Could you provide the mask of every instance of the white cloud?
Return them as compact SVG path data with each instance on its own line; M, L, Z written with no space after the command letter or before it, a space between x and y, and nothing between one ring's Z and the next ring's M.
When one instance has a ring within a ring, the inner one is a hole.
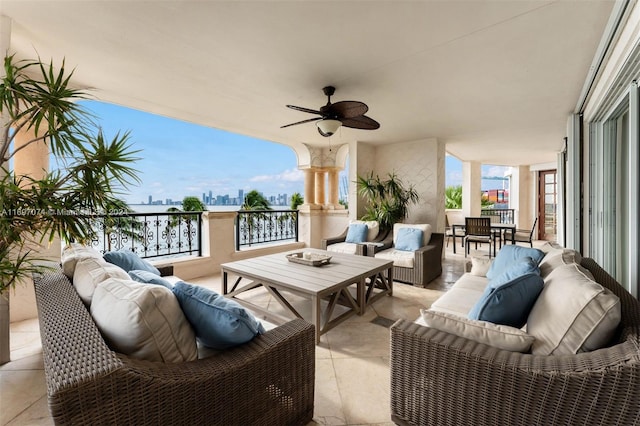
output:
M488 177L504 177L505 173L508 168L509 167L503 166L492 166L488 168L483 172L483 176Z
M249 179L250 182L270 182L275 181L298 182L304 182L304 175L302 171L298 169L290 169L278 174L270 175L261 175L255 176Z

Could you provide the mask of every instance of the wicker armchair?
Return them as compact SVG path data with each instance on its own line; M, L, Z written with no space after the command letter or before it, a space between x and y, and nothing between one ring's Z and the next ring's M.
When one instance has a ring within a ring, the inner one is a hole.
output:
M71 283L58 269L34 278L50 411L56 424L174 424L266 425L305 424L312 420L314 404L315 342L313 326L302 320L294 320L256 337L250 342L212 357L191 362L170 364L134 360L110 350Z
M432 233L429 243L414 252L414 268L394 266L393 271L393 279L396 281L407 283L424 287L430 282L442 274L442 256L444 241L444 233ZM393 235L390 233L381 245L368 244L367 255L375 257L375 254L387 249L393 248Z
M405 425L493 425L497 424L560 425L634 425L640 423L640 303L591 259L584 258L581 265L590 270L597 281L620 297L622 304L622 320L617 338L613 346L587 353L566 356L537 356L500 350L456 336L400 319L391 328L391 412L394 423Z

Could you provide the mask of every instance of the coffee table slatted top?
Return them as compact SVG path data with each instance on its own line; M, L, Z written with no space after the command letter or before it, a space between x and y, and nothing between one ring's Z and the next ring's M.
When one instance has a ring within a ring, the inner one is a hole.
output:
M278 283L279 287L298 292L315 294L338 289L357 280L368 277L373 270L381 270L389 267L390 261L368 257L337 253L329 253L332 257L328 264L320 266L305 265L291 262L286 258L287 254L301 251L322 254L326 254L327 252L315 249L305 249L252 258L228 263L220 265L224 271L232 273L237 272L246 278L250 278L259 281Z

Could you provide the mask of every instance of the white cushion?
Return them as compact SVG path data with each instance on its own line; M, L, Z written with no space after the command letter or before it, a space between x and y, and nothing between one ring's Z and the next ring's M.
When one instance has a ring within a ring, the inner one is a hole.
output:
M61 254L61 263L63 272L68 278L72 278L78 261L85 258L102 259L102 254L93 248L76 243L71 243L64 247Z
M488 282L487 278L475 276L467 272L454 284L452 288L445 293L431 305L430 309L466 317L471 310L482 296Z
M579 252L571 249L556 248L552 248L545 252L546 253L539 265L540 271L540 275L544 278L548 276L555 268L574 263L579 264L582 258Z
M432 234L432 229L430 224L413 224L395 223L393 229L393 241L394 245L396 244L398 232L399 228L414 228L419 229L423 231L423 239L422 246L426 246L429 242Z
M129 275L120 267L110 264L101 258L97 259L93 258L84 258L77 261L73 276L73 284L78 294L82 300L87 306L91 305L94 292L99 283L109 278L118 278L126 280L130 279Z
M486 277L486 274L490 267L493 259L486 258L472 257L471 260L472 265L470 273L473 275L481 277Z
M430 310L421 309L421 318L415 322L432 328L462 337L500 349L517 352L527 352L536 338L519 329L503 325L499 325L483 321L471 320L467 318L447 313Z
M111 278L100 283L96 289L90 311L93 318L107 343L113 350L138 359L171 363L190 361L197 359L197 351L195 334L183 313L177 300L171 291L163 286L138 283L133 281Z
M621 318L621 308L619 298L593 280L588 272L575 263L555 268L545 280L545 286L529 314L526 331L537 339L532 346L532 354L554 355L571 354L594 350L607 344L613 336Z
M394 266L408 268L414 268L415 253L414 252L391 249L387 249L382 251L375 254L375 258L378 258L393 261Z
M351 254L355 254L358 244L354 243L340 242L342 243L338 243L332 244L327 246L327 251L339 253Z
M355 220L351 220L349 224L354 223L366 224L368 228L367 241L372 241L378 236L379 232L379 223L376 221L367 221Z

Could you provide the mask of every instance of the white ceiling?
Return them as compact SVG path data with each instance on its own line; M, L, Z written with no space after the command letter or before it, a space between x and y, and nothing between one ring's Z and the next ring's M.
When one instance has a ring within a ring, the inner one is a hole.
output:
M76 66L75 80L80 86L93 88L98 99L158 114L294 146L301 143L328 144L311 123L283 129L279 126L313 117L284 107L291 104L317 109L327 101L320 89L330 84L338 88L331 101L358 100L369 104L368 115L381 123L380 130L371 131L342 128L332 139L333 144L355 140L379 144L435 138L447 142L447 151L461 159L501 165L524 165L554 161L565 137L567 117L572 114L614 2L610 1L275 1L60 1L0 0L0 13L11 18L11 50L25 57L66 58L67 64Z

